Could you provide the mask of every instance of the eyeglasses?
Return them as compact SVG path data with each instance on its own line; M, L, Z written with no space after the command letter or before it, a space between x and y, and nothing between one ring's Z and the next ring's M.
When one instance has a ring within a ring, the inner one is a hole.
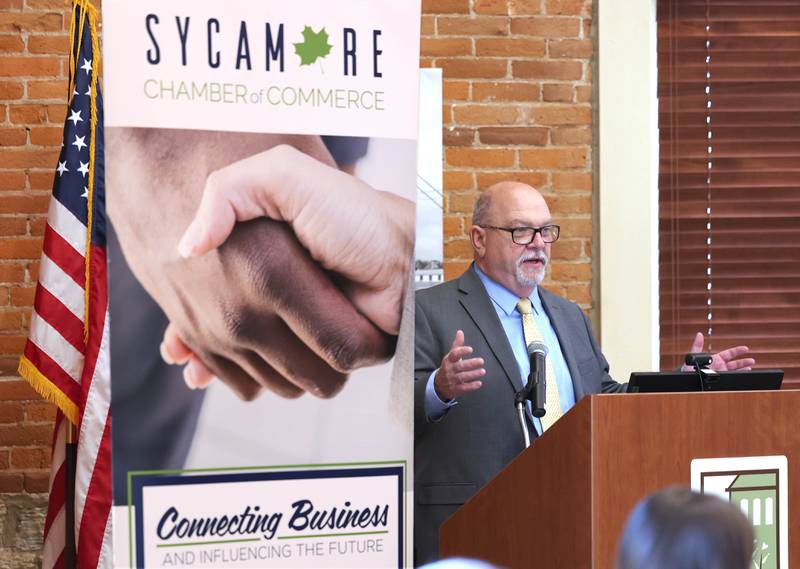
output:
M537 233L541 234L542 238L545 243L553 243L559 238L560 230L560 225L547 225L540 228L528 227L517 227L511 228L492 226L479 226L486 229L493 229L507 232L511 234L512 241L516 244L523 245L527 245L533 242Z

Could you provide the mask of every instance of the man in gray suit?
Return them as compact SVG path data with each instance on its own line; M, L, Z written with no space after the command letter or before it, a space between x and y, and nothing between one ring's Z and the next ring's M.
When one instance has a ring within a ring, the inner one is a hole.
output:
M626 388L609 377L609 366L593 336L588 319L578 306L539 287L551 256L551 245L560 236L543 196L532 187L516 182L501 182L486 190L476 203L470 235L475 262L460 278L416 293L415 346L415 561L419 564L437 559L439 525L524 449L524 438L514 407L514 397L531 371L525 337L533 334L548 346L548 401L553 401L542 421L528 417L528 428L534 438L587 394L622 392ZM734 359L746 353L747 347L738 347L715 355L715 369L737 369L754 365L752 359ZM698 334L692 351L702 351L702 336Z

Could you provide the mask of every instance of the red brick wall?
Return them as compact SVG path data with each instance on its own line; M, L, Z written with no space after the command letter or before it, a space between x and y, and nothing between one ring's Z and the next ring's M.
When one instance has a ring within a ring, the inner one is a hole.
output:
M24 345L38 267L44 223L65 114L69 15L68 2L61 0L0 0L0 372L4 378L0 382L0 492L41 492L47 490L47 470L52 429L53 409L15 376L18 356Z
M445 271L447 279L459 275L472 259L468 233L471 210L479 191L500 180L513 179L527 182L545 193L556 221L562 226L562 237L553 249L555 261L545 286L580 303L585 309L591 308L592 172L592 25L590 0L423 0L422 35L422 65L443 68L443 111L445 154L444 174L445 198Z
M590 309L591 305L592 161L591 0L423 0L422 33L422 65L444 69L445 213L445 266L448 279L458 275L472 258L467 235L471 209L480 189L504 178L522 180L544 191L563 236L554 249L555 261L547 285ZM44 502L40 493L46 491L53 409L16 376L16 366L28 326L46 209L65 116L69 14L67 0L0 0L0 377L0 503L7 515ZM11 555L20 567L34 562L36 543L20 544L15 540L0 542L0 557ZM35 521L20 529L20 540L35 540L40 531ZM18 514L12 521L20 528Z
M10 567L35 567L40 545L43 508L48 482L54 407L45 402L16 375L18 357L24 345L38 266L44 222L65 115L69 14L67 0L0 0L0 490L1 494L0 523L11 538L0 542L0 557L10 560Z

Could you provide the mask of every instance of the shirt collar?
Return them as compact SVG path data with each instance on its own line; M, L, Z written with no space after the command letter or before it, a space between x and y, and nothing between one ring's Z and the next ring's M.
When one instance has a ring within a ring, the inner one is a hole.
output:
M476 273L483 284L490 298L507 316L511 316L515 311L520 298L515 294L502 285L498 283L485 274L474 262L473 265ZM538 292L538 287L535 287L529 298L535 314L541 314L542 308L542 304Z

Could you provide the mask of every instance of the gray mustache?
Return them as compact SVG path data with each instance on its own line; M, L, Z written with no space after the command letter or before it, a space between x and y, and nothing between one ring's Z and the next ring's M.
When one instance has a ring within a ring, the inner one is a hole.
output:
M532 252L524 254L518 259L517 264L518 268L524 262L530 260L540 260L545 268L548 262L548 257L544 253L536 252Z

